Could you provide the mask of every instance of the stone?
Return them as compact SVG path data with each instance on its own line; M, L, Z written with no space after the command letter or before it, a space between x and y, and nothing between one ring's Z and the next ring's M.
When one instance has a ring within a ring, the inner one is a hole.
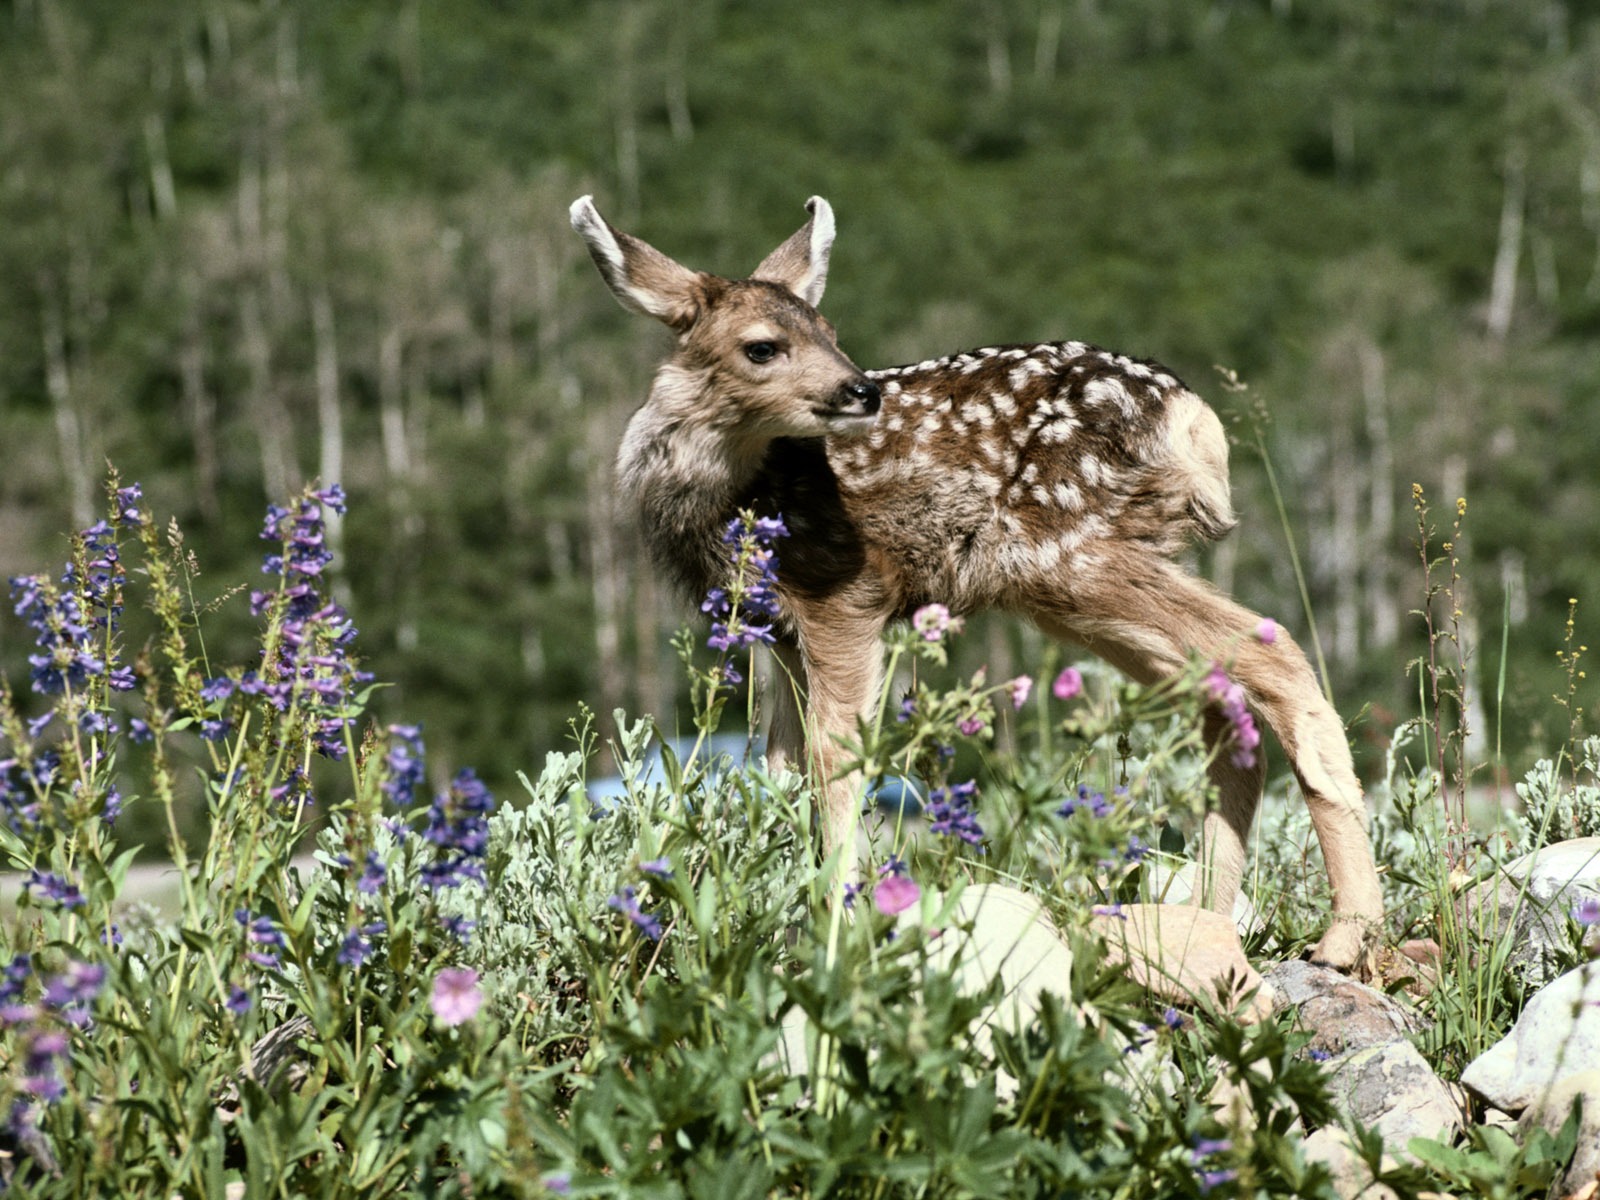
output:
M1533 994L1509 1034L1469 1064L1460 1078L1465 1086L1492 1105L1508 1113L1521 1113L1562 1080L1600 1062L1600 963L1591 963L1571 971Z
M1004 989L995 1007L973 1031L974 1041L987 1053L992 1041L992 1024L1014 1031L1024 1028L1038 1012L1045 990L1069 997L1073 956L1038 898L1006 885L986 884L966 887L949 913L939 917L940 930L926 941L926 961L929 967L952 973L959 989L969 994L983 990L998 975ZM777 1061L790 1075L806 1072L808 1020L804 1011L792 1008L781 1025ZM902 932L924 925L924 913L941 914L942 898L935 893L900 914L897 923ZM998 1083L1003 1097L1015 1086L1014 1081L1002 1077Z
M1175 905L1188 905L1194 903L1194 877L1200 867L1193 861L1184 862L1175 869L1160 861L1146 861L1140 881L1140 897L1152 903ZM1238 933L1242 937L1259 932L1264 928L1263 921L1250 898L1242 889L1236 897L1231 914Z
M1267 970L1265 978L1272 985L1275 1013L1291 1007L1298 1007L1297 1026L1313 1034L1308 1050L1334 1055L1402 1039L1421 1030L1421 1020L1392 997L1331 968L1297 960L1278 964Z
M1542 986L1558 973L1564 953L1570 948L1568 924L1573 907L1585 899L1600 898L1600 837L1585 837L1550 845L1513 861L1469 893L1463 916L1467 929L1479 933L1487 940L1510 939L1508 964L1533 986ZM1600 949L1600 927L1595 928L1585 943L1590 950Z
M1356 1152L1347 1133L1337 1126L1329 1126L1315 1131L1303 1140L1302 1149L1307 1162L1320 1163L1328 1168L1336 1194L1343 1200L1397 1200L1396 1193L1386 1185L1376 1184L1366 1163ZM1385 1154L1384 1167L1395 1165L1395 1160Z
M1227 916L1187 905L1132 904L1120 906L1115 913L1092 917L1092 927L1104 938L1112 959L1127 964L1130 977L1154 995L1176 1004L1221 1004L1225 1011L1239 1010L1246 1020L1260 1020L1272 1012L1270 989L1246 959L1235 927Z
M1326 1063L1328 1081L1337 1107L1351 1118L1376 1130L1390 1147L1401 1151L1412 1137L1423 1137L1450 1141L1463 1127L1462 1113L1446 1087L1410 1041L1400 1040L1350 1051Z
M1575 1192L1587 1184L1594 1184L1600 1175L1600 1068L1589 1068L1565 1077L1535 1099L1520 1119L1519 1128L1524 1134L1536 1126L1555 1134L1561 1129L1576 1101L1581 1107L1577 1146L1573 1159L1560 1183L1562 1195Z

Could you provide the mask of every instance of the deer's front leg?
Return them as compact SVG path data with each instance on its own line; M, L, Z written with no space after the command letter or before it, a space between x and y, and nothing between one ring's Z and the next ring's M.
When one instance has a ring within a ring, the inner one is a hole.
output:
M859 821L861 773L844 771L854 754L850 746L857 738L857 717L869 716L879 696L884 658L881 640L882 620L840 611L838 606L818 605L799 622L799 646L807 687L804 723L811 770L822 799L822 843L825 857L845 846L843 865L850 878L855 874L854 831Z
M766 749L767 769L772 774L788 769L804 770L806 741L803 708L806 691L805 667L798 646L784 641L772 646L773 663L765 692L769 715Z

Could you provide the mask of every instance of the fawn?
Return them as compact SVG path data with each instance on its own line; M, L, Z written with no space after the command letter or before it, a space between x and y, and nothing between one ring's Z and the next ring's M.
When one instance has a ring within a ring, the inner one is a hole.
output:
M785 518L776 655L798 688L775 687L768 763L807 762L823 790L824 853L839 850L855 825L858 781L840 775L847 739L882 687L882 630L932 601L958 614L988 607L1022 613L1052 637L1088 650L1142 684L1170 677L1193 653L1220 659L1280 741L1303 791L1329 870L1335 916L1312 957L1340 968L1369 970L1383 911L1362 796L1342 725L1299 648L1283 633L1267 643L1253 635L1262 620L1172 561L1192 539L1215 539L1233 527L1226 434L1215 412L1163 367L1074 342L988 347L908 366L863 372L838 347L833 326L818 312L836 228L831 207L819 196L808 201L809 220L742 281L694 271L606 222L586 195L571 205L570 217L610 289L624 306L668 324L677 342L627 429L617 458L621 487L637 506L653 557L696 600L721 581L728 567L721 532L741 507ZM1208 763L1220 804L1203 822L1199 895L1216 911L1230 912L1243 876L1246 840L1265 780L1260 758L1243 767L1223 748ZM1227 727L1221 710L1207 713L1206 738L1220 749Z

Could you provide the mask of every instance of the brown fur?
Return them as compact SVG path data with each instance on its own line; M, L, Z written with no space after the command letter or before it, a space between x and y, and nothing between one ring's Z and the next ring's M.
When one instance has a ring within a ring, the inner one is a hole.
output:
M792 535L781 545L779 658L798 688L778 690L768 747L773 761L808 761L825 790L824 848L839 849L854 826L858 783L842 775L843 741L875 703L881 683L884 625L936 600L958 613L984 608L1010 609L1145 683L1168 677L1195 653L1225 660L1283 746L1306 796L1333 883L1334 923L1317 947L1317 958L1346 968L1367 963L1383 910L1360 791L1339 719L1325 699L1303 654L1284 633L1268 646L1253 636L1261 619L1180 568L1170 557L1191 540L1218 537L1232 527L1225 432L1213 411L1164 368L1076 343L989 347L910 366L863 372L839 350L832 326L817 312L833 235L832 209L813 197L810 220L743 281L692 272L605 223L586 196L572 206L573 221L618 300L673 327L678 343L628 427L619 455L620 482L637 505L655 559L697 600L727 569L720 533L740 507L783 516ZM1240 769L1224 751L1210 765L1221 803L1204 827L1202 892L1209 907L1230 911L1243 874L1246 838L1259 800L1263 768ZM1224 736L1221 714L1211 713L1206 730L1214 746Z

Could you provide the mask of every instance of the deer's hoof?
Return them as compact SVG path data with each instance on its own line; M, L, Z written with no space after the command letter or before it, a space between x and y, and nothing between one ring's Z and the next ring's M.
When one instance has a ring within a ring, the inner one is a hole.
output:
M1378 974L1379 924L1355 918L1336 919L1313 950L1309 959L1315 964L1330 967L1363 980L1370 980Z

